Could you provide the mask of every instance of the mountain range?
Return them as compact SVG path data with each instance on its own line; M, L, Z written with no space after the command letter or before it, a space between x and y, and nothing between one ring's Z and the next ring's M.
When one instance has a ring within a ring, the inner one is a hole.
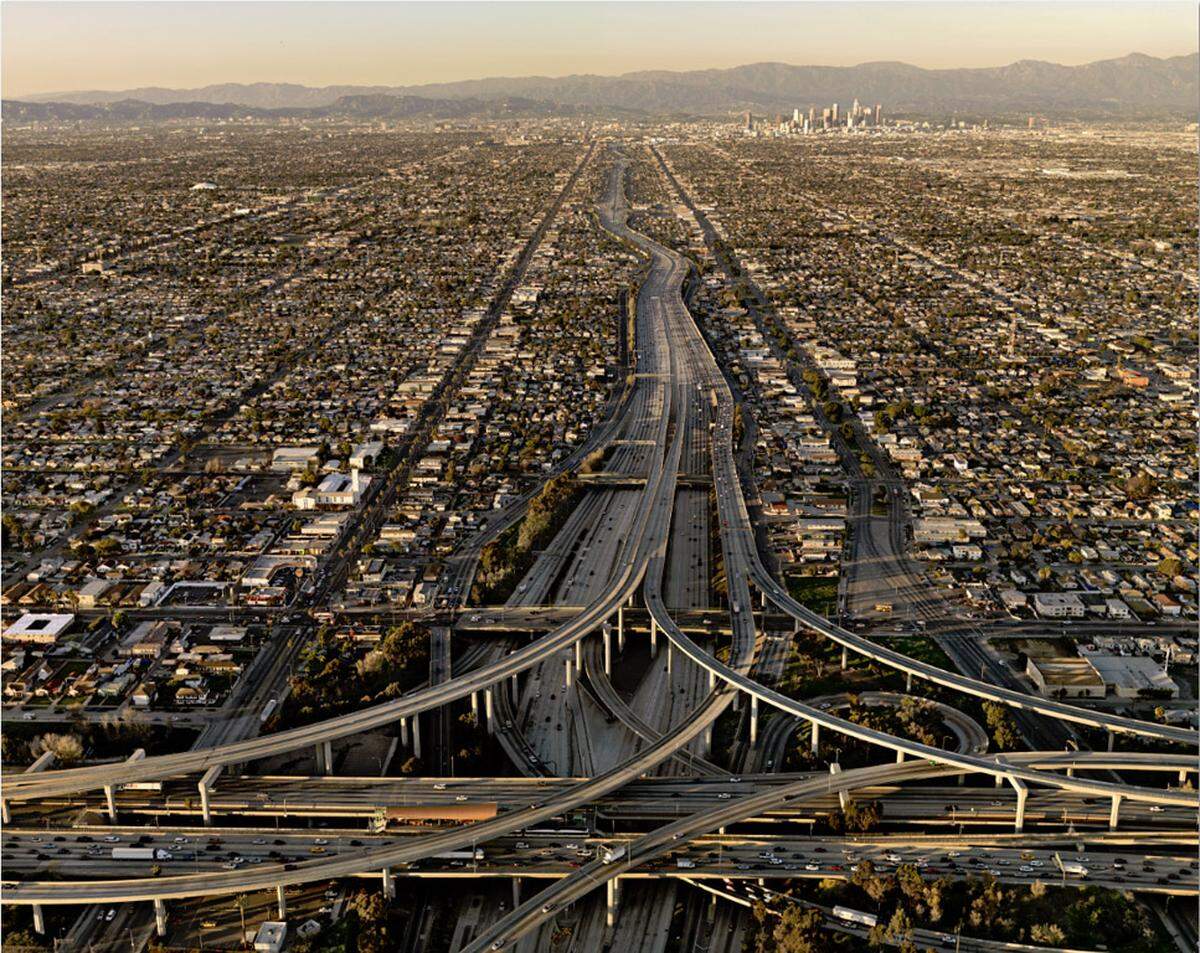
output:
M726 69L633 72L617 76L588 76L495 78L413 86L308 86L272 83L222 84L190 89L151 87L119 91L86 91L37 95L4 103L5 118L218 118L251 115L346 116L372 117L571 114L591 111L653 115L727 116L742 111L790 114L791 110L859 99L865 104L882 103L889 115L965 113L992 115L1032 112L1089 116L1196 116L1200 54L1161 58L1137 54L1070 67L1031 59L993 68L928 70L899 62L872 62L849 67L797 66L780 63L761 63Z

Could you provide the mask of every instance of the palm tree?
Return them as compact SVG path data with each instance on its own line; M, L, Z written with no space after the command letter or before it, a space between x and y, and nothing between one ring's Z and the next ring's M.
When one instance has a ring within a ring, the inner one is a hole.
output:
M239 910L241 925L240 945L245 949L246 943L245 907L247 902L247 898L246 894L242 893L235 896L234 901Z

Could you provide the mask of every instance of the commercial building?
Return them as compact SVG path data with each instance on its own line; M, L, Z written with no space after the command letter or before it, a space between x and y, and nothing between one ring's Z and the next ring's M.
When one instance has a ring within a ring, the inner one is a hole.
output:
M1118 697L1125 698L1149 697L1154 698L1176 698L1179 694L1179 687L1160 664L1150 657L1138 655L1129 656L1097 653L1087 655L1086 659Z
M75 618L74 614L25 613L4 631L3 640L27 642L46 645L52 644L73 625Z
M1086 610L1083 602L1078 595L1071 593L1053 593L1039 592L1032 595L1033 607L1038 616L1042 618L1084 618Z
M1103 698L1107 694L1104 680L1086 658L1040 658L1030 657L1027 662L1026 673L1043 697Z
M370 477L361 475L360 471L356 469L349 474L333 473L326 476L317 487L298 490L293 495L292 502L298 509L311 510L323 507L352 507L357 506L371 481Z

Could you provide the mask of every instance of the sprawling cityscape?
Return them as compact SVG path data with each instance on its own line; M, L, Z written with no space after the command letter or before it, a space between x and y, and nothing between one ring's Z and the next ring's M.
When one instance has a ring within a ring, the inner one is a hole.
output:
M683 116L505 107L512 115L247 114L140 118L5 102L3 209L2 949L20 950L497 951L1099 951L1183 953L1197 948L1197 418L1196 127L1187 117L1065 118L1034 109L946 114L891 103L868 88L858 98Z

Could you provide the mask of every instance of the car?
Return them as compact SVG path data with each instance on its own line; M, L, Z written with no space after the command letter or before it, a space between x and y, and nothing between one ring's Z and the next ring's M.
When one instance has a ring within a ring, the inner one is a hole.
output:
M433 786L434 790L442 791L446 790L447 786L445 783L435 783Z
M1165 809L1160 805L1154 804L1149 807L1149 811L1153 813L1162 813Z
M328 844L328 840L324 838L315 838L313 842L314 844L319 846L323 846Z
M468 796L464 794L460 794L455 797L455 802L464 802L469 800Z
M546 914L551 913L555 906L553 903L548 903L541 908L541 913Z
M717 799L726 800L733 798L731 794L727 792L722 792L717 795Z
M116 835L107 835L102 838L106 842L113 843L120 842L122 838ZM35 837L34 840L41 840L41 837Z
M255 838L252 840L252 844L257 845L265 845L267 842L265 838Z
M110 908L106 914L105 917L106 922L111 922L116 916L117 912L116 908Z
M186 837L181 835L173 838L173 842L179 844L184 844L189 842L189 839Z

